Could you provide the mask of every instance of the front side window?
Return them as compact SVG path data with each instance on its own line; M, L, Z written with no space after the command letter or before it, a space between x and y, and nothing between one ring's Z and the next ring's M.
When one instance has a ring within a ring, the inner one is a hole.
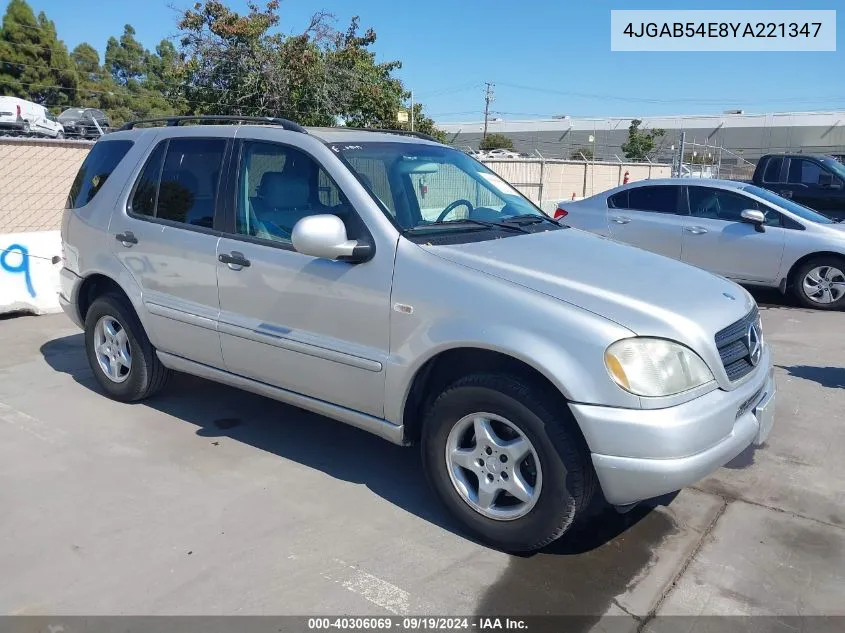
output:
M812 161L803 159L793 159L790 161L788 177L788 182L792 184L801 184L810 186L814 186L818 185L822 169L818 164Z
M661 213L673 214L678 212L678 195L679 187L668 185L663 186L648 186L636 187L629 190L629 194L628 209L646 211Z
M301 218L318 214L336 214L347 223L347 233L354 233L348 201L332 179L310 156L295 148L274 143L260 142L245 142L241 153L236 222L236 233L256 237L290 245L293 228Z
M743 186L743 190L748 192L760 198L785 209L794 214L802 219L820 224L830 224L835 223L831 219L809 208L797 203L792 200L784 198L768 190L753 185Z
M96 195L105 183L107 179L129 150L133 143L127 140L98 141L87 155L77 174L71 187L67 203L67 208L81 208L88 204Z
M689 186L689 194L690 212L693 217L731 222L742 222L741 212L745 210L758 210L763 212L766 218L766 226L781 226L780 215L754 200L736 192L699 186Z
M463 152L447 147L417 143L374 142L355 144L330 144L331 148L369 191L382 210L403 232L456 231L494 231L504 236L534 231L527 226L541 226L544 230L560 228L519 192L495 173Z
M225 139L210 139L184 138L161 142L148 159L137 182L131 201L131 210L133 214L206 228L213 227L221 165L226 143Z

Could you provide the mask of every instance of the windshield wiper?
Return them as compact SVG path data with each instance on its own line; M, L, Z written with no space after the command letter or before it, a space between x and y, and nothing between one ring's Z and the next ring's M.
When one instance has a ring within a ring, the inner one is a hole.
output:
M502 220L503 223L514 223L521 226L532 225L542 222L547 222L555 225L559 227L562 225L555 220L545 215L525 214L520 214L522 215L511 216Z
M530 232L516 224L507 224L503 222L495 222L468 218L457 220L442 220L414 226L405 231L416 232L437 227L445 227L461 229L462 228L473 228L477 226L489 228L499 228L524 233Z

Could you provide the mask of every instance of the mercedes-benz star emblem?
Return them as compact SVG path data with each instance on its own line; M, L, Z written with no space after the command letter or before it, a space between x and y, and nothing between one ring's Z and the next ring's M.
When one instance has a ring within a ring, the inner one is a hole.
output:
M762 352L762 334L758 322L754 322L749 328L746 335L746 344L749 351L749 358L752 366L756 366L760 360Z

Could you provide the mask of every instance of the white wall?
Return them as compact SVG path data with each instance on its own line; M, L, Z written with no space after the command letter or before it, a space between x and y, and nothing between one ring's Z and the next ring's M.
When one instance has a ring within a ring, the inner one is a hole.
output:
M0 234L0 313L23 311L39 314L57 312L61 310L58 302L59 280L59 272L61 268L61 240L59 231L38 231L40 232Z

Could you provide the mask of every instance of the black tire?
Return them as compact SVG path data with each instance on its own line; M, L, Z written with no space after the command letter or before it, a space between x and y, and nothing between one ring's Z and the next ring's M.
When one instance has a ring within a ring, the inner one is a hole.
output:
M790 281L791 293L797 302L806 307L821 310L837 310L845 307L845 293L836 301L829 303L820 303L812 299L805 290L803 282L807 274L815 268L822 267L834 267L845 274L845 258L827 255L822 255L811 258L795 269Z
M137 401L151 396L162 389L171 372L162 365L155 351L133 309L125 297L116 293L109 293L96 298L88 310L85 319L85 344L88 360L96 379L108 396L116 400L127 402ZM126 332L131 353L131 364L128 377L122 382L115 382L110 379L99 365L94 348L94 333L96 324L103 316L110 316L116 320Z
M499 374L475 374L460 379L445 390L431 405L424 418L421 447L424 469L436 495L467 532L493 547L510 552L525 552L539 549L560 537L570 526L578 513L588 505L596 487L595 476L584 441L570 412L557 401L544 397L542 390L530 382ZM511 520L498 520L486 517L471 507L457 491L451 481L445 455L448 435L455 424L465 416L482 411L501 416L516 426L534 446L542 469L542 487L536 503L524 516Z

